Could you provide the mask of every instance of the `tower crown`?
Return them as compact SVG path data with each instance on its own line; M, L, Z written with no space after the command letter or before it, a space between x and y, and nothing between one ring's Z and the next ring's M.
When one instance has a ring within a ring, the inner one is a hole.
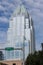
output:
M23 15L25 15L27 18L29 15L29 14L27 10L24 6L25 5L19 5L14 12L12 16Z

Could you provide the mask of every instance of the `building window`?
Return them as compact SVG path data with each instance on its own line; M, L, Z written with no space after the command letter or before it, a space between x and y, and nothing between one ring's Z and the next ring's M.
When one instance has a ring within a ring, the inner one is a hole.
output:
M19 58L19 51L15 51L15 58Z

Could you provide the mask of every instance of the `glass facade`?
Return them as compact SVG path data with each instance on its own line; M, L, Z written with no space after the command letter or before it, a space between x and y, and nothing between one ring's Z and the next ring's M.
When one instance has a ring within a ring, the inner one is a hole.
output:
M23 15L19 15L15 17L14 16L13 20L10 21L8 30L8 34L7 37L8 35L7 40L7 47L22 48L23 48L24 36L24 20L25 20ZM14 50L14 58L17 59L24 59L22 58L23 54L23 51L21 50Z
M25 34L25 40L28 41L30 40L30 34L29 23L29 19L27 17L26 19L24 15L16 15L18 16L14 16L13 18L9 23L8 33L7 42L8 40L7 46L10 47L19 48L23 48L23 43L25 43L24 40L24 36ZM17 59L23 59L23 51L21 50L14 50L14 58ZM25 46L25 50L28 46L28 44L26 48ZM24 32L25 32L26 33L24 33ZM29 36L28 37L28 35L29 35ZM24 50L24 52L25 52L25 51Z
M34 43L34 38L33 35L35 35L33 34L33 25L31 24L32 21L31 21L31 17L30 18L28 13L23 5L20 5L13 14L9 22L9 27L7 32L7 43L5 44L6 47L13 47L14 49L13 51L4 51L7 52L5 53L6 56L5 55L6 59L23 59L23 42L25 47L25 41L26 41L26 43L29 43L27 44L27 47L26 46L24 52L26 52L28 56L28 53L27 52L28 52L26 48L29 47L30 50L29 50L30 53L34 52L35 49L34 49L35 46L34 45L35 43ZM28 46L28 44L30 44L30 46ZM22 51L21 48L22 48ZM18 48L20 48L18 49ZM15 48L16 48L16 49ZM25 51L26 50L26 51ZM25 54L24 54L25 55Z

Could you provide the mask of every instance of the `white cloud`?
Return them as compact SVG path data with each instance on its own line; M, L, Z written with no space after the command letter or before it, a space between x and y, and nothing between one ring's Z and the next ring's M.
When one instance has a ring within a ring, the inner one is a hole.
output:
M41 12L41 9L43 9L43 4L40 2L43 2L42 0L24 0L26 1L28 5L27 6L29 10L29 13L33 15L39 17L37 18L43 17L43 12ZM30 10L29 8L30 6Z
M0 10L5 10L5 9L1 4L0 6Z
M39 11L41 10L37 8L33 8L35 9L30 10L30 13L33 15L39 17L37 18L43 17L43 12Z
M0 3L4 5L9 5L9 2L6 0L4 0Z
M43 0L33 0L36 2L43 2Z
M7 40L7 33L3 31L0 31L0 48L4 47Z
M35 1L32 0L23 0L30 3L31 4Z
M0 22L8 22L8 19L5 17L0 17Z

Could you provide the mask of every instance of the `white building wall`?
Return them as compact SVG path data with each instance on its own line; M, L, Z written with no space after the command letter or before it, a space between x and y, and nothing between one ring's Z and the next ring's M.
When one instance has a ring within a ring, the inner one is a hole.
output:
M23 42L24 34L24 16L16 16L18 17L14 17L12 22L11 20L10 23L8 30L8 35L7 40L9 43L8 42L8 46L10 42L10 45L13 45L14 47L14 43L18 42L16 43L22 43Z
M7 37L7 40L8 42L7 42L7 45L8 47L14 47L14 48L19 46L19 47L22 47L24 42L24 34L27 41L29 41L30 40L30 29L29 29L29 20L28 19L25 19L25 16L22 15L18 15L19 16L13 17L13 19L9 22L9 28L8 28L8 37ZM19 54L23 54L19 52ZM26 26L26 29L25 29L25 26ZM26 49L27 47L25 47ZM25 23L26 20L26 23ZM26 24L26 25L25 24ZM15 52L16 52L16 51ZM27 54L28 54L28 53Z
M33 29L32 30L33 26L31 23L32 21L31 22L31 17L29 17L28 13L24 7L22 5L20 9L20 5L18 9L17 7L17 11L16 9L15 13L13 13L13 15L9 23L8 33L7 37L8 35L7 40L7 46L10 47L15 47L13 48L17 47L21 48L19 47L23 46L23 42L24 44L26 40L27 43L28 41L29 47L28 45L29 49L29 53L33 53L32 52L34 48L34 47L33 43L34 41L33 39L32 41L33 37L32 33ZM26 49L28 47L25 47L25 51ZM23 40L25 39L25 41ZM29 21L30 21L30 22L29 23ZM30 27L29 28L29 26L30 26ZM16 52L16 51L15 50L15 52Z

